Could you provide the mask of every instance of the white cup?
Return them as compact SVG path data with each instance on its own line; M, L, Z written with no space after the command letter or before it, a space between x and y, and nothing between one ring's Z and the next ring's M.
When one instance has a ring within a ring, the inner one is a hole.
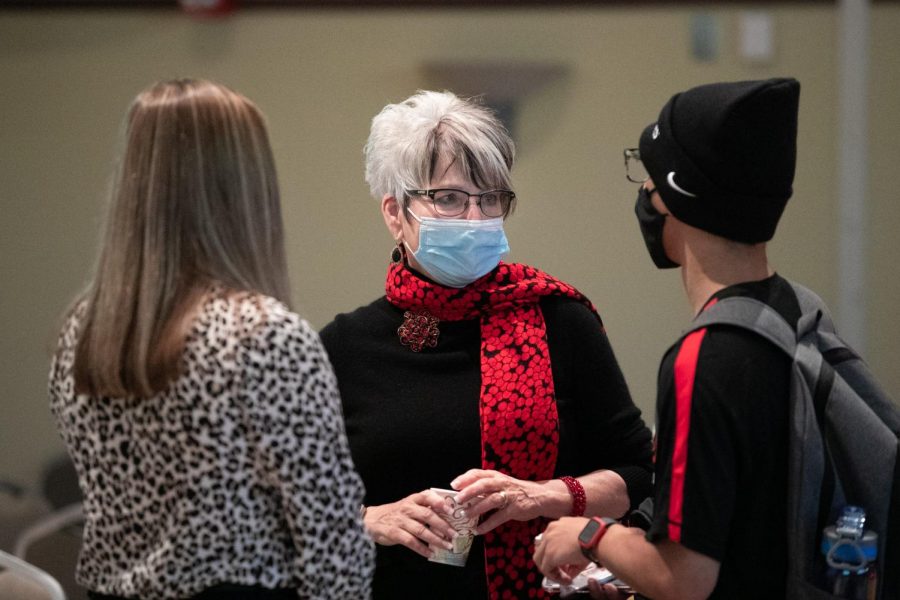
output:
M456 532L452 540L453 550L439 548L434 550L430 561L461 567L465 565L469 552L475 536L475 528L477 524L477 517L469 517L466 510L472 505L471 501L462 506L456 502L457 491L438 488L431 488L432 491L447 499L447 505L449 510L444 518L449 522Z

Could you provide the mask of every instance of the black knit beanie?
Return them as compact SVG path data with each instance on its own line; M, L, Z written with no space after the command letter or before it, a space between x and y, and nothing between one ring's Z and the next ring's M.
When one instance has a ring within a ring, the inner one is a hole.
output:
M639 140L641 159L668 209L678 219L692 226L735 241L753 243L768 241L773 237L778 221L791 194L795 169L798 108L800 83L791 78L708 84L674 95L663 108L657 122L646 127Z

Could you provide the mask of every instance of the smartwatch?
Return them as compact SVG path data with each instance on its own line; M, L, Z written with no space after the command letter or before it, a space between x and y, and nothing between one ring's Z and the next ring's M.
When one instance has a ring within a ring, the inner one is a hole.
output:
M597 562L592 553L594 548L598 545L600 541L610 526L618 523L615 519L604 517L592 517L581 531L578 537L579 546L583 555L592 562Z

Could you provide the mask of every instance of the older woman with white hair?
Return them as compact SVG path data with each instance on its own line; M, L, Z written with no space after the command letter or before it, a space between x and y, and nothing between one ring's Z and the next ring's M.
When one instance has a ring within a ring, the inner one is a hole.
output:
M338 377L351 453L366 486L364 521L378 548L373 591L375 598L488 598L542 596L541 578L531 559L534 539L549 519L575 514L623 515L649 492L651 465L650 435L631 399L599 317L590 301L573 287L533 267L501 261L509 248L503 225L517 202L510 180L515 148L506 130L488 108L450 93L423 92L385 108L374 119L365 152L367 181L395 244L387 274L384 296L350 313L340 315L320 333ZM456 500L482 522L463 568L423 560L444 556L458 537L449 520L445 495L431 488L456 489Z

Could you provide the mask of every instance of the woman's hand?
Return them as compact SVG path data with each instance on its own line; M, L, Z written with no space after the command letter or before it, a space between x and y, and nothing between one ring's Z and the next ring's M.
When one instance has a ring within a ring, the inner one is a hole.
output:
M452 549L452 539L455 533L453 527L440 516L447 513L447 507L444 498L429 490L413 494L393 503L367 507L364 519L366 529L376 543L387 546L401 544L427 558L433 556L430 547Z
M480 535L488 532L505 522L510 520L525 521L541 516L554 516L555 508L572 502L563 483L557 480L542 483L517 479L493 470L471 469L453 481L450 486L459 491L456 501L460 504L473 503L466 511L468 515L475 517L494 511L485 521L478 525L476 533Z

